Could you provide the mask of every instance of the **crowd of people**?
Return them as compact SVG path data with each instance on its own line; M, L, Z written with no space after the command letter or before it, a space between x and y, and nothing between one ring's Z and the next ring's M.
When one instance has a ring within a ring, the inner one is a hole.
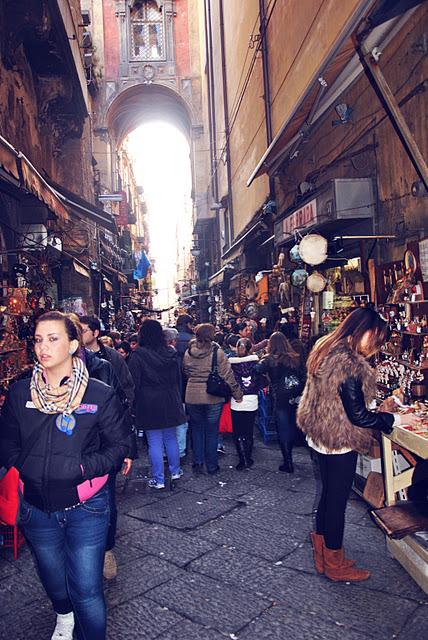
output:
M361 308L352 312L333 333L317 341L308 357L291 324L282 323L268 336L265 327L243 317L219 327L207 323L195 326L190 315L179 315L175 327L164 327L156 320L144 319L137 334L123 335L114 330L103 336L99 318L52 311L37 318L34 339L36 362L31 376L12 384L0 417L0 464L7 468L17 465L21 478L20 523L33 554L41 581L58 617L51 640L72 640L74 627L79 639L104 640L106 632L106 610L103 592L103 578L112 579L117 572L114 550L117 516L115 493L117 473L129 474L139 450L137 439L146 439L151 472L148 484L151 490L164 489L167 477L180 483L185 460L191 461L190 474L219 474L219 459L225 450L220 425L230 420L237 458L236 471L250 470L254 464L254 432L259 406L268 397L282 455L278 471L293 474L293 446L305 436L320 470L322 489L314 530L311 535L316 570L334 581L361 581L371 574L344 555L343 542L345 510L355 472L357 452L366 452L373 431L390 432L401 419L400 414L373 410L371 403L375 398L375 380L368 360L386 340L387 324L373 309ZM412 414L405 421L416 424L419 419Z

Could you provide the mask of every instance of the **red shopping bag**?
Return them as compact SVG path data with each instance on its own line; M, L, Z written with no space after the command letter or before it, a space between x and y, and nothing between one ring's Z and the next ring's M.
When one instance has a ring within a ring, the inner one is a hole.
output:
M219 433L232 433L233 430L232 427L231 404L230 401L223 405L223 407L220 419L219 428Z

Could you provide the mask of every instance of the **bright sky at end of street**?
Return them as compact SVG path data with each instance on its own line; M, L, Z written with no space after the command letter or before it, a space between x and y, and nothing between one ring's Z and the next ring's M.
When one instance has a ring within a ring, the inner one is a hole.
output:
M190 254L190 240L192 231L191 184L190 148L185 136L175 127L164 122L151 122L136 128L127 138L126 145L133 162L134 173L137 184L142 185L147 206L150 238L149 257L155 261L154 287L159 291L154 303L157 308L166 308L176 303L175 284L180 278L184 278L183 269L188 265L183 263Z

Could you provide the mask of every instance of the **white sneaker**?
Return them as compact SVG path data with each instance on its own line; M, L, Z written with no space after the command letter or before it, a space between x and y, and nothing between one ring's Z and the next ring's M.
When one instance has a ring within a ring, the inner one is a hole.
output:
M183 471L181 468L178 473L174 474L171 475L171 480L176 480L182 477L183 475Z
M73 612L66 614L57 614L57 620L55 629L51 638L51 640L73 640L74 620L74 616Z
M157 489L161 489L165 488L165 484L157 481L153 478L148 481L148 486L151 488Z

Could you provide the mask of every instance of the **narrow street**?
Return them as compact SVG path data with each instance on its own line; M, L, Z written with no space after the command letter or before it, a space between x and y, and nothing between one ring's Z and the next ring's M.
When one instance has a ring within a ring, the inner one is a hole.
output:
M173 490L150 490L142 478L148 471L145 450L125 491L119 487L120 514L116 550L119 566L118 578L106 584L109 622L108 635L109 639L180 640L220 640L226 638L250 640L295 638L299 640L422 639L428 635L428 598L398 563L386 552L384 536L371 521L366 504L353 494L348 508L345 544L349 556L373 572L368 582L357 584L335 584L315 574L308 537L315 494L315 483L308 449L296 449L296 472L292 476L277 472L279 453L275 445L265 445L258 439L255 454L256 465L251 471L236 473L231 440L226 440L227 455L221 458L222 470L217 476L193 476L188 463L184 466L185 474ZM8 602L7 613L0 618L0 637L10 640L38 640L49 637L55 623L55 616L36 575L28 549L24 547L15 563L10 552L3 551L0 562L0 601Z

